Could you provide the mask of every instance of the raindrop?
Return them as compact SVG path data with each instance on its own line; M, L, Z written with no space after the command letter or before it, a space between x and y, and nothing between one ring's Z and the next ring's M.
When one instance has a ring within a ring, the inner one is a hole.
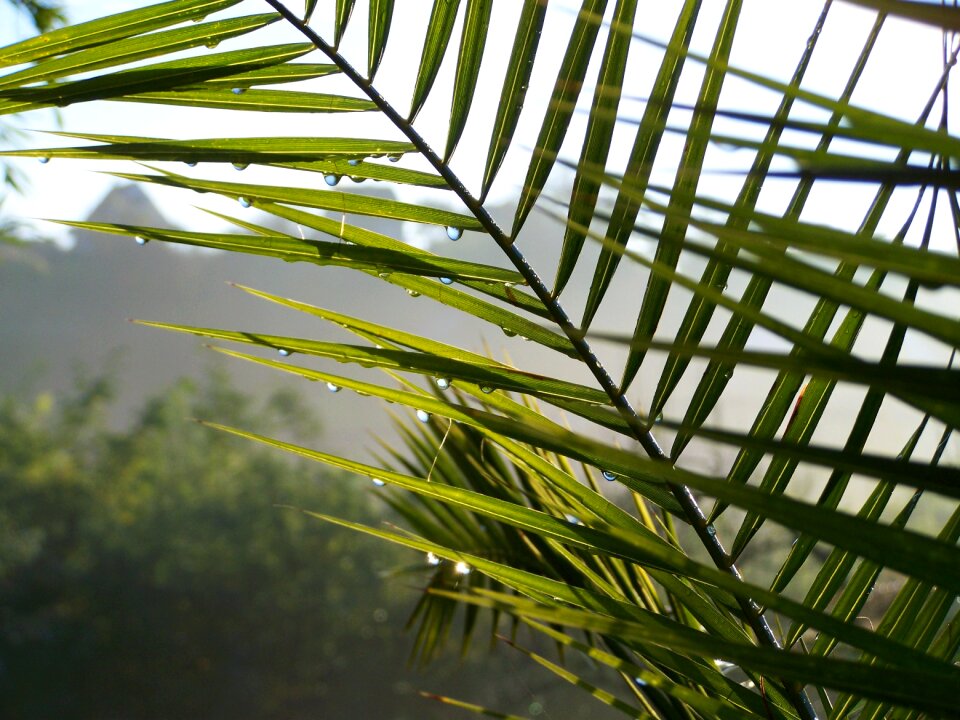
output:
M39 163L42 164L46 164L50 162L50 158L45 156L38 158Z
M411 297L415 298L420 296L422 294L419 292L411 289L407 289L407 294Z
M236 95L240 95L246 92L246 88L236 87L231 90L232 94Z
M351 159L349 160L348 161L348 165L353 166L357 166L361 163L361 159Z
M420 421L425 423L430 421L430 414L423 410L416 410L416 416Z
M189 167L195 167L197 166L197 162L195 161L186 161L185 164Z
M393 162L394 163L398 162L402 158L402 154L390 154L387 158L389 162Z
M470 574L471 570L470 566L466 562L460 561L456 563L454 570L456 574L464 576Z
M336 174L330 174L324 175L324 180L327 185L331 187L336 186L340 181L340 176Z
M447 378L438 378L436 381L437 386L441 389L446 389L450 387L451 381Z
M238 197L238 201L241 206L245 208L250 208L253 204L251 200L250 200L245 197L241 196Z
M439 557L432 552L428 552L426 556L426 565L434 567L439 565L441 561Z
M278 353L280 356L287 357L291 355L291 351L285 348L278 348Z
M578 525L582 523L577 516L570 514L565 514L565 518L569 523Z
M717 533L717 531L714 525L710 524L706 526L706 533L711 537L715 537Z
M601 473L603 478L608 481L615 481L618 477L616 473L608 470L602 470Z
M361 183L365 182L367 178L356 176L351 176L350 178L352 182L357 183Z
M451 285L453 282L452 278L446 277L440 277L440 282L445 285Z
M654 420L654 423L660 423L663 421L664 417L662 412L658 413Z
M373 484L378 487L382 487L386 485L385 481L379 478L371 478Z
M212 39L205 43L205 44L207 48L212 49L216 48L219 44L219 40L215 39Z
M341 388L337 385L331 382L327 382L326 384L327 388L331 393L335 393L339 392Z
M642 679L638 677L635 677L634 680L635 685L639 687L643 687L647 686L647 682Z
M501 327L501 329L503 333L506 337L514 337L518 334L515 331L506 327Z
M135 239L135 241L138 245L143 246L147 244L148 240L148 239L143 237L137 236Z
M452 226L448 226L446 229L446 233L449 239L453 241L457 241L461 238L463 234L463 230L460 228Z
M247 168L249 164L247 163L232 163L233 167L238 171L242 171L246 169Z
M490 386L486 385L481 385L480 388L481 392L485 394L489 394L492 393L494 388Z

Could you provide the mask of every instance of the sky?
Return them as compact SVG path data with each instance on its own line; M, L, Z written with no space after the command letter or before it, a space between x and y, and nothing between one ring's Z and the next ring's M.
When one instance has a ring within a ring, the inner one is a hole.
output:
M124 103L100 102L26 114L16 120L23 128L186 138L223 136L225 126L233 136L306 135L398 138L374 113L282 117L268 113L232 113ZM935 30L897 20L888 20L853 102L913 121L937 80L941 65L941 38ZM788 81L821 9L820 3L779 0L746 0L730 64ZM115 181L101 171L130 169L130 165L59 160L41 167L35 160L17 161L33 181L27 196L9 196L4 212L24 217L83 218ZM496 203L517 196L542 118L542 108L546 106L577 5L573 0L552 0L517 139L490 197ZM875 13L837 1L833 6L803 87L836 97L846 80L872 24ZM491 32L470 122L452 165L473 189L479 182L511 41ZM378 83L399 108L406 109L419 59L418 51L431 4L426 0L397 2L397 25L393 28ZM637 117L643 110L639 100L648 93L659 62L659 52L636 40L631 50L622 114ZM453 62L446 62L428 103L417 122L418 129L435 147L443 145L452 88ZM809 201L806 218L846 218L847 229L854 229L858 213L836 213L837 205L866 204L873 191L865 187L844 188L842 199L834 187L819 183ZM745 167L750 154L712 145L706 165L715 172L702 178L701 190L724 197L739 184L723 171ZM778 99L772 94L734 78L725 80L722 106L773 113ZM639 5L637 32L667 41L680 4L678 0ZM200 229L212 229L217 222L191 208L183 193L161 189L150 191L173 220ZM693 51L708 54L725 2L705 0L692 45ZM342 46L344 54L362 67L365 54L366 4L360 1ZM248 168L242 177L229 168L199 168L194 172L181 166L176 171L231 180L283 183L276 169ZM129 0L67 3L70 18L76 22L143 5ZM30 24L0 3L0 42L7 43L30 34ZM671 184L671 171L682 148L681 139L668 136L653 181ZM631 147L633 128L625 125L617 130L610 158L610 171L621 170ZM688 62L679 91L680 102L695 103L702 67ZM515 26L520 4L512 0L495 2L491 28ZM258 42L300 42L303 38L281 22L252 37ZM769 210L781 210L789 195L789 183L768 183L763 200ZM575 161L587 114L582 111L575 117L563 155ZM340 77L313 81L316 91L356 94ZM332 2L321 2L313 25L323 32L329 25ZM400 189L403 200L447 202L418 189ZM240 14L269 11L265 3L248 0L230 12ZM70 142L36 133L25 144L42 147ZM890 214L889 235L906 214L906 195ZM234 212L235 205L204 195L205 207ZM586 87L579 100L581 111L589 107L593 87ZM217 51L239 47L251 39L223 42ZM798 107L803 116L820 119L824 113ZM551 180L560 185L570 180L558 169ZM810 138L797 135L790 140L809 145ZM323 62L318 52L301 60ZM596 76L596 57L587 78ZM834 148L857 151L838 142ZM48 235L63 232L46 226ZM942 247L948 248L946 227Z

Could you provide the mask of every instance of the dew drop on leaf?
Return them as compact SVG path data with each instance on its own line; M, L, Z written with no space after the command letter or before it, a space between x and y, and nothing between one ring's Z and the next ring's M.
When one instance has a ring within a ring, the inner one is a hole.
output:
M441 389L446 389L450 387L451 381L447 378L438 378L436 381L437 386Z
M440 565L441 559L432 552L428 552L426 556L426 565L433 567Z
M379 478L371 478L372 482L375 486L382 487L386 485L385 481Z
M231 90L232 94L236 95L240 95L246 92L246 88L236 87Z
M463 234L463 230L460 228L452 226L448 226L446 229L446 233L448 238L453 241L457 241L461 238Z
M340 176L336 174L330 174L324 175L324 180L327 185L331 187L336 186L340 181Z
M252 201L245 197L242 196L238 197L238 201L241 206L245 208L249 208L253 205Z
M471 573L471 568L466 562L460 561L456 563L454 570L456 574L465 576Z
M279 355L283 357L287 357L291 355L291 351L285 348L279 348L277 352L278 352Z
M139 236L138 235L135 239L136 244L142 246L146 245L149 239Z
M341 388L337 385L331 382L327 382L326 385L327 389L332 393L336 393L340 391Z
M603 478L608 481L615 481L618 477L616 473L608 470L602 470L601 473Z
M417 410L416 415L417 419L424 423L429 422L430 418L430 414L423 410Z
M440 282L445 285L451 285L453 282L452 278L446 277L440 277Z

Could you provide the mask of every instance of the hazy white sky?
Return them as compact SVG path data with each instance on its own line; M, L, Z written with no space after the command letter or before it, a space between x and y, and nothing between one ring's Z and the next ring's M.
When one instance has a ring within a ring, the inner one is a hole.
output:
M238 113L106 102L68 107L60 112L65 130L185 138L286 134L368 137L397 137L373 114L279 116L267 113ZM854 102L913 121L926 101L941 71L941 39L937 31L897 20L888 20ZM821 10L821 3L784 0L745 0L739 37L733 49L732 64L787 81ZM4 211L27 217L82 218L107 190L113 179L92 171L126 168L130 165L60 161L41 166L34 160L21 161L34 183L28 197L9 197ZM492 195L493 200L514 196L525 171L573 18L574 0L556 0L551 3L538 60L517 139ZM872 24L874 13L835 1L803 87L835 96L842 88ZM488 42L500 51L486 53L474 113L454 160L454 166L473 188L478 183L513 33L503 39L492 32ZM420 48L431 1L403 0L396 5L400 23L393 29L378 84L392 91L387 96L405 111L420 54L410 48ZM453 62L445 63L435 90L417 126L436 147L443 144L452 84ZM659 62L659 52L637 42L632 52L625 95L641 98L647 94ZM776 96L729 77L721 103L726 107L773 113ZM638 32L668 40L680 0L640 4ZM188 208L201 197L159 190L153 191L171 217L194 226L210 227L208 218ZM706 54L725 4L719 0L705 0L693 43L694 50ZM360 2L343 45L346 56L363 65L366 32L365 3ZM103 2L70 2L67 7L75 22L145 4L130 0ZM217 51L252 42L299 42L303 38L280 22L262 33L221 44ZM836 194L825 184L811 195L808 217L835 216ZM13 19L5 3L0 6L0 42L7 43L29 34L29 23ZM712 147L708 164L717 169L741 168L750 156ZM683 102L695 103L701 75L700 65L688 62L680 93ZM521 4L513 0L496 2L492 28L513 26ZM618 129L611 158L612 170L625 160L632 140L630 127ZM54 112L39 111L18 118L23 127L40 130L56 128ZM726 175L705 176L701 187L707 192L727 195L738 182ZM282 182L277 170L250 168L241 176L244 181ZM240 181L234 170L201 167L190 172L181 165L175 171ZM356 93L337 77L314 82L317 91ZM569 133L568 156L574 159L585 122L581 113ZM673 138L672 152L663 154L661 182L670 183L669 168L682 145ZM234 9L236 14L267 12L270 7L257 0L248 0ZM844 203L865 203L872 191L867 188L846 189ZM331 12L332 2L321 2L316 23L320 29ZM210 208L237 210L205 195L201 200ZM30 143L42 147L65 141L35 136ZM764 200L775 210L778 200L776 188L768 189ZM639 115L642 105L627 102L621 109ZM588 87L580 98L581 107L589 107L592 93ZM421 190L405 190L407 199L420 199ZM324 62L318 53L304 60ZM809 138L795 137L795 141L809 143ZM854 212L847 224L859 220ZM903 212L889 215L902 220Z

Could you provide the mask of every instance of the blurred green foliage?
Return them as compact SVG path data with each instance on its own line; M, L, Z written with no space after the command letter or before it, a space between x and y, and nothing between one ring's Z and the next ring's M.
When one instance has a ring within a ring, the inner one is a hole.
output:
M397 564L396 550L364 541L277 505L294 505L376 522L370 494L360 491L357 480L339 476L202 427L189 418L202 417L298 435L313 435L317 422L293 392L282 392L257 405L230 387L220 374L200 386L184 380L145 404L129 430L113 431L104 422L112 390L104 379L82 382L72 396L59 402L44 394L27 406L8 399L0 405L0 716L7 718L227 718L316 717L328 692L348 680L349 664L388 662L403 668L404 644L390 642L387 615L406 612L384 597L390 587L377 579L381 571Z

